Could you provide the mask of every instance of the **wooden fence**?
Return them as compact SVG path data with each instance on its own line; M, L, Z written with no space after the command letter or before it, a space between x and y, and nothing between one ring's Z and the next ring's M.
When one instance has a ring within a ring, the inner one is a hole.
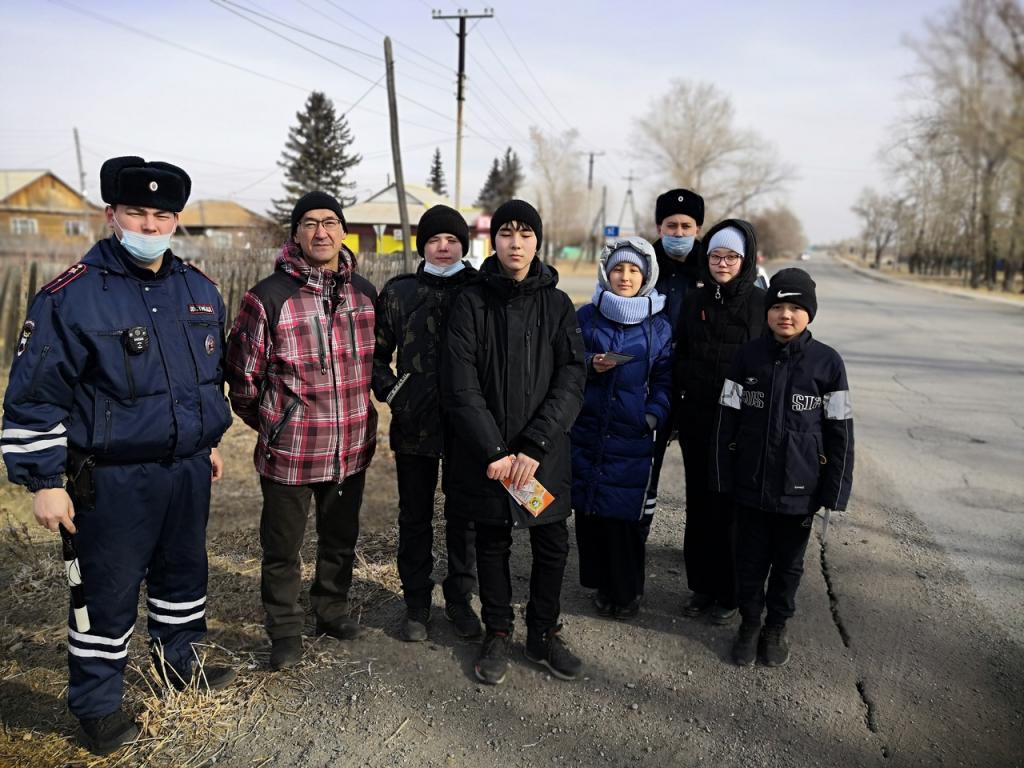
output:
M6 369L12 361L22 325L32 298L40 288L69 266L69 261L54 254L42 255L25 254L0 258L0 366ZM277 250L266 249L241 251L210 251L196 255L191 261L206 274L217 282L227 310L229 326L245 292L258 281L272 272ZM359 272L379 289L390 278L404 271L401 254L384 254L364 253L358 255Z

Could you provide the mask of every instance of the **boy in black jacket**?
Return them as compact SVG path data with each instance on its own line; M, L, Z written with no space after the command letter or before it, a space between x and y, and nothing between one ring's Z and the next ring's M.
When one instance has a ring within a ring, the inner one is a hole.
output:
M435 205L424 213L417 226L417 249L423 260L416 272L391 279L382 289L376 307L375 346L372 383L375 396L391 407L390 445L395 454L399 496L399 538L397 562L407 609L401 632L405 641L414 642L427 640L433 589L433 511L443 439L441 420L440 377L443 336L450 307L459 290L475 278L476 270L462 259L469 251L469 229L461 213L445 205ZM482 627L469 602L475 583L475 558L472 531L455 519L446 522L447 576L443 583L445 613L460 637L478 637ZM397 375L390 366L397 355Z
M781 666L789 660L789 647L784 624L795 613L795 596L803 570L803 560L816 510L845 510L850 495L853 467L853 420L845 368L837 351L813 339L807 327L817 313L815 283L803 269L783 269L772 278L765 301L770 334L750 342L741 349L721 390L711 484L719 491L733 493L737 507L737 592L742 622L732 650L734 662L749 667L758 655L766 666ZM767 605L766 625L762 631L761 615Z
M536 258L542 237L542 221L534 208L521 200L511 200L498 208L491 219L491 239L497 253L482 264L478 281L461 292L453 307L448 328L442 389L446 423L443 482L450 516L475 525L479 591L486 634L474 671L480 681L498 685L506 677L513 626L512 596L509 563L513 528L529 528L532 557L527 626L526 658L546 666L556 678L576 679L582 666L559 636L560 593L569 546L566 520L570 514L571 459L568 433L582 405L585 372L582 341L571 299L557 288L557 272ZM501 479L521 487L536 477L555 498L537 517L526 510L504 489Z

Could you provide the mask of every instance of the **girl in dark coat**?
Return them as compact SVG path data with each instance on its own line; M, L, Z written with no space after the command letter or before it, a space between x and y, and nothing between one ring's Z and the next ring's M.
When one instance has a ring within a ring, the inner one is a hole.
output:
M573 494L582 586L598 590L593 600L598 613L623 618L636 615L643 588L645 545L644 507L653 459L655 430L668 426L671 389L671 326L664 315L665 297L655 290L659 270L654 250L647 241L630 237L605 246L599 267L598 284L591 303L576 313L584 339L588 375L583 408L572 430ZM629 360L614 362L607 353L631 356Z
M753 228L746 220L728 219L714 226L705 237L707 255L702 261L702 286L686 295L676 331L675 383L678 389L679 429L685 464L686 518L684 556L688 585L692 593L683 609L685 616L695 617L710 613L711 622L722 624L730 622L737 614L734 554L734 514L732 498L710 491L710 460L717 401L727 371L741 345L762 335L764 326L763 290L755 286L757 243Z

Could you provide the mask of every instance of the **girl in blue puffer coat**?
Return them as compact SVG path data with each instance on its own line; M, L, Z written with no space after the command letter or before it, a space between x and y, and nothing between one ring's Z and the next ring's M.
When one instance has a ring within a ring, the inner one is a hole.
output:
M593 301L576 312L586 350L587 379L583 407L571 432L573 481L572 490L582 586L597 590L593 600L599 615L629 618L638 612L644 581L646 528L644 521L645 498L651 471L656 430L669 427L672 328L663 313L666 298L655 290L659 270L653 246L641 238L631 237L615 241L603 249Z

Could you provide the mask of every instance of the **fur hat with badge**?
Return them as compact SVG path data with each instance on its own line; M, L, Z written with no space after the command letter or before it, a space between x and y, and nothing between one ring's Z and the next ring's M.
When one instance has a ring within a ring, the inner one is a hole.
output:
M103 201L112 206L120 204L180 213L187 201L191 190L191 180L187 173L178 166L158 161L146 162L143 158L135 156L123 156L109 159L102 164L100 171L101 195Z
M705 205L703 197L691 190L679 188L668 191L660 195L656 201L656 223L659 227L665 218L677 214L684 214L692 217L698 226L702 226L704 221L704 209Z
M462 246L462 253L464 257L469 255L469 229L464 217L456 210L448 206L438 204L427 209L421 217L417 226L416 240L418 254L423 257L426 244L433 237L440 234L450 234L455 236Z
M806 310L809 316L809 321L813 321L817 311L816 284L807 272L798 268L786 268L775 273L771 279L764 302L766 311L776 304L789 303L799 306Z

